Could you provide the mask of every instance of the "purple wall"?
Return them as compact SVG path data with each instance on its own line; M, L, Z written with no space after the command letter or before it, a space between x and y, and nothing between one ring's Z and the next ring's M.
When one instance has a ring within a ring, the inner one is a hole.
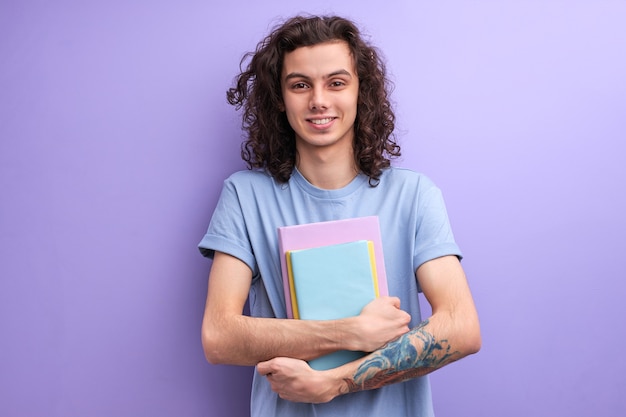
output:
M199 334L209 263L196 252L225 176L242 166L238 154L240 136L238 115L225 103L225 92L237 70L242 53L253 48L275 17L304 10L292 1L270 0L264 2L150 1L11 1L0 2L0 416L246 416L250 369L207 365L202 355ZM386 54L395 83L404 165L427 173L442 187L482 319L484 346L480 354L445 368L432 376L436 406L440 416L617 416L626 413L625 319L626 315L624 259L626 152L626 1L472 1L374 3L321 1L310 12L337 12L357 19Z

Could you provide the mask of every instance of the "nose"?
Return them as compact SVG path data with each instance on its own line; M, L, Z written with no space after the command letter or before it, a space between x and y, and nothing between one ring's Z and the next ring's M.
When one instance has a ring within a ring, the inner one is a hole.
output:
M309 106L311 110L323 110L327 109L329 105L328 101L328 97L327 93L324 88L320 86L317 86L311 89L311 93Z

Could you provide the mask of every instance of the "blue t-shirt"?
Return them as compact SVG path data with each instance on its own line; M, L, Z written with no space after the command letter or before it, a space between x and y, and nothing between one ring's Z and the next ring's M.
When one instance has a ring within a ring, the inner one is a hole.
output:
M226 180L207 232L198 246L203 255L211 258L216 250L239 258L254 271L249 300L251 316L286 318L277 231L278 227L291 225L376 215L379 219L389 294L401 298L401 308L409 313L413 319L409 326L414 327L422 321L421 317L415 271L423 262L446 255L462 256L453 236L441 192L427 177L407 169L389 168L384 170L376 187L371 187L366 175L359 175L344 188L333 190L325 190L313 186L295 169L288 183L280 184L263 170L238 171ZM433 416L432 403L428 377L422 377L372 390L343 395L326 404L314 404L294 403L280 399L271 389L266 379L255 373L252 390L251 409L252 417L281 416L343 416L403 416L420 417Z

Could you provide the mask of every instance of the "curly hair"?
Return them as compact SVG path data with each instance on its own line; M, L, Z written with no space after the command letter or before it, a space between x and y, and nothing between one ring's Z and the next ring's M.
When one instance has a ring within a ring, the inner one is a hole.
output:
M241 148L241 156L250 168L265 168L274 178L283 183L288 181L296 163L295 133L288 121L285 112L279 110L282 104L281 77L284 55L300 47L340 40L347 43L354 61L359 83L357 114L355 122L354 157L357 168L369 178L370 185L377 185L383 169L390 167L390 159L400 156L400 148L394 136L395 116L389 98L392 88L390 80L386 77L386 68L377 48L367 43L354 23L344 18L333 16L297 16L289 19L277 27L257 45L256 51L245 54L240 64L241 72L236 78L235 86L227 91L228 102L238 110L243 108L242 127L248 134Z

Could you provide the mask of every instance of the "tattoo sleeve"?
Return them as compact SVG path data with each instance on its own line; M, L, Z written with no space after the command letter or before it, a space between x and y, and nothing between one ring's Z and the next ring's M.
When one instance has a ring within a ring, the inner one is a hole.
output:
M447 340L436 340L434 336L423 328L429 323L427 319L409 332L369 355L365 362L360 365L352 377L345 379L348 387L348 392L353 392L379 388L385 385L406 380L427 374L455 360L460 356L459 352L453 351Z

